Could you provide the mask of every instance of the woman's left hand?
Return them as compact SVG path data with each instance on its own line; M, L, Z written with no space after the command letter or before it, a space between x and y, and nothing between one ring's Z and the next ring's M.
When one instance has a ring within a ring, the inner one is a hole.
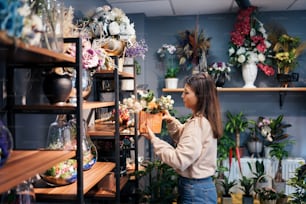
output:
M147 126L147 133L143 133L142 135L147 139L150 140L154 137L157 137L155 135L149 126Z

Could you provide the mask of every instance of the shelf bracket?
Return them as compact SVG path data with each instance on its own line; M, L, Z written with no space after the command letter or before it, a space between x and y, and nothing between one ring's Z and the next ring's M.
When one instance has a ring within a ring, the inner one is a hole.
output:
M286 94L287 94L287 92L281 91L279 93L279 104L280 108L282 108Z

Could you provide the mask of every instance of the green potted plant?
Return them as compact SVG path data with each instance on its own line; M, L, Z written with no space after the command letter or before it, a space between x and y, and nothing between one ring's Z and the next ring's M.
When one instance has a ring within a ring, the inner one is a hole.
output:
M240 179L239 179L241 187L240 188L243 192L244 193L242 198L243 204L253 204L253 200L254 201L252 193L253 189L254 182L253 178L249 178L245 176L241 176L243 177Z
M253 167L251 163L249 161L248 164L249 169L253 175L252 180L253 178L254 184L254 189L259 189L265 187L267 187L269 185L268 181L266 177L265 168L263 160L262 161L256 160L255 163L255 169L253 169Z
M178 80L177 75L179 71L179 67L177 63L175 61L176 57L175 55L176 51L176 47L174 45L168 44L163 44L162 47L157 50L157 56L163 67L166 67L165 80L165 84L166 88L177 88Z
M256 122L253 120L249 120L250 127L249 125L248 129L250 130L250 136L247 142L247 147L249 152L252 158L253 157L260 157L260 153L262 152L263 146L263 142L258 138L257 133Z
M145 170L140 170L134 173L139 177L147 176L150 181L143 189L138 192L140 196L140 203L172 203L176 201L178 196L177 188L178 182L178 175L173 168L159 160L151 161L145 164Z
M246 117L243 112L241 112L237 114L233 114L229 111L228 110L226 114L227 118L227 121L225 125L225 131L235 135L235 151L239 166L240 172L242 172L241 168L240 159L240 158L243 154L243 148L240 147L240 134L243 132L245 132L249 125L249 121Z
M285 191L285 188L286 182L283 178L282 171L282 160L288 157L289 153L286 149L286 146L295 142L291 140L286 140L281 142L271 144L270 147L272 147L272 149L270 152L271 156L276 158L277 160L278 158L278 165L276 173L273 181L273 185L276 190L280 193Z
M229 157L229 150L235 146L235 143L233 139L231 138L226 134L225 134L218 140L217 153L217 173L215 177L214 177L218 195L222 195L222 186L221 182L224 180L225 176L225 174L223 174L229 170L224 164L224 161L228 159Z
M235 180L231 181L229 181L228 177L224 177L224 179L221 183L223 190L223 191L221 199L221 203L224 204L230 204L232 203L231 192L232 194L231 189L237 184Z
M291 194L289 195L290 199L290 204L302 204L306 199L306 163L295 169L294 176L289 179L287 183L290 187L291 186L295 188L295 191Z
M256 192L259 198L261 204L276 204L276 202L278 198L278 193L272 188L264 187L266 188L257 189Z

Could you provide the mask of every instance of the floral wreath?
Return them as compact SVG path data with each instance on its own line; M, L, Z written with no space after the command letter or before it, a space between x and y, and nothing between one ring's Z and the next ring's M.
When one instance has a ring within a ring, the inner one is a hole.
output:
M269 76L273 76L275 72L274 68L268 65L273 61L270 58L272 57L270 53L272 52L271 48L271 44L268 40L266 31L262 23L256 18L254 14L257 8L258 7L251 6L246 9L241 9L238 14L236 22L234 27L234 31L230 33L231 39L229 49L228 51L231 64L240 67L244 64L250 62L255 62L259 68L263 71L265 75Z

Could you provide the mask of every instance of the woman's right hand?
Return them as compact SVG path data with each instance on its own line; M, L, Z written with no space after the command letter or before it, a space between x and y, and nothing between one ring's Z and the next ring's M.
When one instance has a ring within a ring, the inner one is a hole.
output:
M168 110L165 110L163 111L163 115L162 119L167 121L169 124L173 119L173 118L169 112Z

